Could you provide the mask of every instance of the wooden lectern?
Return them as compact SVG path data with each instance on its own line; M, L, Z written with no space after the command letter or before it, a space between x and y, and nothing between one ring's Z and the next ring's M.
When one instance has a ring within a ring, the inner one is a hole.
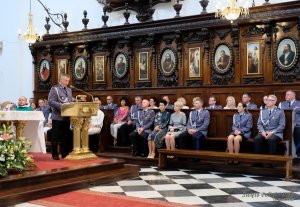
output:
M90 151L89 148L88 130L90 122L90 117L96 115L99 107L98 103L92 102L75 102L73 103L63 104L61 111L61 116L66 116L71 117L71 122L73 126L73 151L64 159L69 160L79 160L93 158L98 157Z

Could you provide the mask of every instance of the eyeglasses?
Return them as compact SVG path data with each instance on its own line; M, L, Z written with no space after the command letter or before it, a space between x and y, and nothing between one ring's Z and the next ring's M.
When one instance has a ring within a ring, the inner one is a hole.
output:
M277 101L272 99L271 99L267 99L267 101Z

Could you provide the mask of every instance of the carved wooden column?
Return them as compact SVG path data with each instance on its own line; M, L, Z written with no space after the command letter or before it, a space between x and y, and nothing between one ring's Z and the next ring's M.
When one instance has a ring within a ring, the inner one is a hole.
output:
M27 121L13 121L13 122L16 127L16 138L22 137L23 136L23 132L26 122Z
M82 133L82 148L83 152L90 152L89 147L89 139L88 130L90 122L90 118L88 117L84 118L83 117Z
M69 154L72 154L73 155L81 152L80 142L81 136L81 129L83 121L83 119L74 117L71 117L71 122L73 126L73 138L74 136L73 143L73 151Z

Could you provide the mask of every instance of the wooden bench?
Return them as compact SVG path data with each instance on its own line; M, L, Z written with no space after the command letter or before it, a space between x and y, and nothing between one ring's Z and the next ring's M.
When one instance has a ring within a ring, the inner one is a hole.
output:
M210 123L208 131L208 137L204 140L205 144L204 142L201 146L203 150L219 151L224 152L227 146L227 137L231 131L233 114L236 113L236 110L210 110ZM286 121L286 126L284 131L283 140L279 142L279 147L283 146L284 150L278 150L280 154L291 155L291 142L293 137L292 120L292 111L287 110L285 111ZM106 147L113 146L113 138L110 133L110 125L113 119L113 110L104 110L105 116L102 130L101 131L101 135L100 150L101 152L105 151ZM260 110L250 110L251 115L252 113L253 118L252 139L258 134L257 126L257 122L259 115ZM241 152L254 152L253 140L250 140L246 143L242 143ZM191 110L182 110L188 116ZM215 144L216 141L219 144ZM170 111L171 113L174 111Z
M285 169L286 175L285 179L288 180L292 178L292 160L291 156L273 155L253 154L247 153L231 154L224 152L207 151L185 150L172 150L160 149L158 150L159 156L159 160L158 167L162 168L167 166L167 156L186 157L205 159L221 160L223 161L230 160L234 160L252 162L277 163L284 164L285 164Z

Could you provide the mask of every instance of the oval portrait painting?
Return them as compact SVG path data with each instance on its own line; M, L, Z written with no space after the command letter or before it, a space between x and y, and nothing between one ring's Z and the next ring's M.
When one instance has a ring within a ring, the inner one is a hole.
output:
M160 65L161 67L161 71L166 75L171 75L174 70L176 66L176 57L174 51L170 49L165 49L161 55Z
M280 41L276 52L277 54L277 59L280 67L286 69L286 68L290 68L295 63L296 57L299 54L295 54L297 53L296 46L293 40L289 38L285 38Z
M82 57L78 57L75 62L74 74L76 78L77 79L79 80L84 78L87 70L87 65L85 60L86 59Z
M44 81L48 80L48 79L50 75L50 65L49 61L44 59L44 60L41 61L39 69L39 75L41 80Z
M114 66L115 70L115 73L118 78L120 78L124 77L127 71L128 64L128 60L125 55L126 54L121 53L118 53L115 58Z
M214 58L215 67L220 71L222 72L226 72L229 68L231 59L231 54L230 50L228 46L224 44L220 44L215 51Z

